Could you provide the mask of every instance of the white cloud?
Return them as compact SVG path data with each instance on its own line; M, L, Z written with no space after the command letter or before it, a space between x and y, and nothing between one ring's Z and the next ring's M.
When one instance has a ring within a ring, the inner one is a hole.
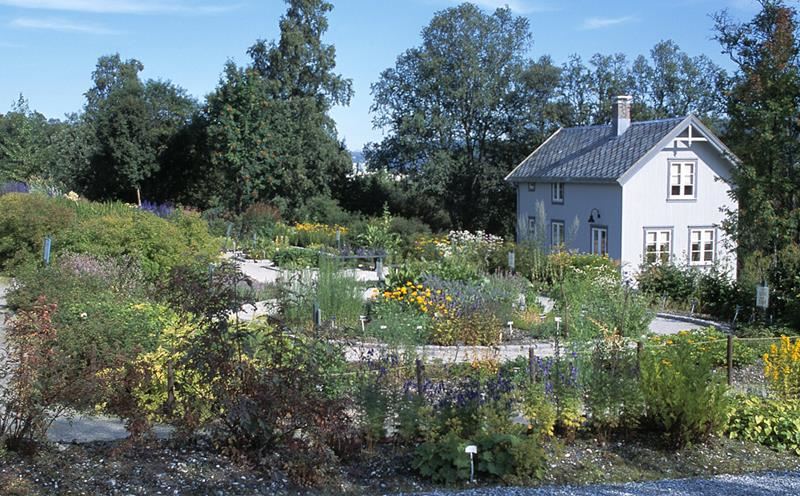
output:
M170 13L198 13L203 14L223 12L237 8L237 5L194 5L173 0L0 0L0 5L31 9L67 11L90 13L135 14Z
M77 22L69 20L54 18L18 18L11 21L10 26L19 28L45 30L102 35L109 35L118 34L120 33L100 25Z
M551 5L541 2L533 2L529 0L470 0L474 3L485 8L492 9L507 7L512 11L518 14L527 14L537 12L544 12L558 10ZM454 3L463 3L464 0L450 0Z
M631 16L625 16L616 18L602 17L593 17L584 19L580 29L588 30L601 29L615 26L629 23L635 21L637 17Z

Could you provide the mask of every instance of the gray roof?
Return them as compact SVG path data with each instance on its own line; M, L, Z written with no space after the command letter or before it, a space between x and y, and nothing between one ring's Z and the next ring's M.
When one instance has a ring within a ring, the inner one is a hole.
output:
M683 121L684 117L650 121L632 122L629 128L620 136L616 136L611 124L560 129L520 164L506 179L510 181L522 181L533 178L540 179L555 179L575 181L616 181Z

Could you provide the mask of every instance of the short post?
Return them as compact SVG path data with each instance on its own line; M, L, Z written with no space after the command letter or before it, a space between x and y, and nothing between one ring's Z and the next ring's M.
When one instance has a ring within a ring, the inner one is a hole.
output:
M515 274L515 251L510 251L508 254L508 263L509 269L512 274Z
M383 265L383 259L379 257L379 258L376 259L375 265L375 269L377 277L379 282L383 282L384 280Z
M341 251L341 230L337 228L336 233L336 240L337 250Z
M174 408L175 402L175 376L174 365L171 359L168 363L167 372L167 388L168 392L167 405L166 405L168 413L172 413Z
M733 366L733 340L734 336L732 334L728 334L727 339L727 352L726 356L727 370L727 383L729 387L732 384Z
M313 322L315 330L317 330L321 327L322 321L322 317L321 310L318 303L314 303L312 313Z
M640 368L641 360L643 349L643 342L641 341L637 341L636 346L636 364L637 372Z
M424 398L423 383L424 369L423 364L421 359L417 358L415 362L416 368L417 391L419 398Z
M528 358L529 362L528 364L528 368L529 380L531 384L535 383L535 352L533 347L529 347Z
M51 248L52 240L50 236L46 236L44 240L43 254L43 258L45 265L49 265L51 253Z
M473 445L469 445L465 447L465 451L470 457L470 483L475 483L474 474L474 456L477 452L477 446Z

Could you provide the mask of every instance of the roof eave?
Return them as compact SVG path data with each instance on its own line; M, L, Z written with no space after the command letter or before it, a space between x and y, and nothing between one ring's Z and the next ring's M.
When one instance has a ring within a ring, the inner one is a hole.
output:
M504 180L510 182L526 182L517 178L512 178L515 172L531 158L535 154L560 132L564 127L559 127L556 131L551 134L548 138L537 147L524 159L506 176L505 176Z

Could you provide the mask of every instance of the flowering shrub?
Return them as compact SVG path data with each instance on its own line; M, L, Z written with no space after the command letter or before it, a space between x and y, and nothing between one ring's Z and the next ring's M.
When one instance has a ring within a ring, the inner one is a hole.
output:
M144 211L149 212L159 217L163 218L167 218L175 213L175 209L173 205L169 203L163 203L161 204L153 202L144 199L138 207L139 209Z
M800 393L800 338L795 339L794 344L788 336L781 336L779 344L772 344L768 353L763 354L764 366L764 373L768 380L771 391L783 399L797 398Z
M0 196L10 193L30 193L30 188L26 183L18 181L9 181L0 185Z
M416 307L421 313L444 316L451 312L453 298L445 293L440 289L432 289L422 284L416 284L410 280L405 284L383 292L383 298L388 301L395 301Z

